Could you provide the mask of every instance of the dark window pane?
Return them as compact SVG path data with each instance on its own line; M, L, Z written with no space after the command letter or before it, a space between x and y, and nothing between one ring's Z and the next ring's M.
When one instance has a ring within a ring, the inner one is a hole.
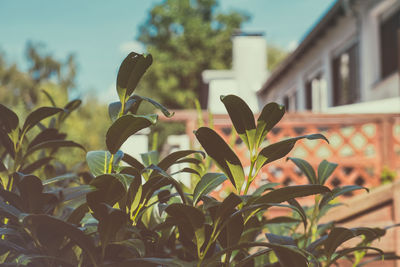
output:
M382 22L380 27L381 49L381 77L384 78L395 72L398 68L398 57L397 30L400 29L400 9L397 12L387 19Z
M347 50L343 52L333 59L332 65L333 85L333 105L336 106L350 104L357 102L359 98L359 86L358 82L359 77L358 54L358 48L357 44L351 47Z
M305 98L306 110L312 110L312 80L311 80L306 83L305 94Z
M289 104L290 100L289 102L289 98L290 97L286 96L284 98L284 104L286 111L289 111Z

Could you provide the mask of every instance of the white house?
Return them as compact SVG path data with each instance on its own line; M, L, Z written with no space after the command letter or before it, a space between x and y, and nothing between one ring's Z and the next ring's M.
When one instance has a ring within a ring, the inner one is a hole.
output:
M400 83L399 79L400 43L400 0L337 0L320 20L305 37L299 45L278 67L270 76L258 92L260 105L273 101L279 102L286 105L289 111L301 111L310 110L314 112L341 113L359 113L400 112Z
M233 48L232 70L205 70L202 74L203 83L207 86L202 94L206 94L207 103L207 107L213 114L222 114L226 113L225 107L220 100L220 95L234 94L239 96L245 100L253 112L258 112L258 107L257 92L267 79L267 58L266 41L262 33L252 33L238 32L232 36Z

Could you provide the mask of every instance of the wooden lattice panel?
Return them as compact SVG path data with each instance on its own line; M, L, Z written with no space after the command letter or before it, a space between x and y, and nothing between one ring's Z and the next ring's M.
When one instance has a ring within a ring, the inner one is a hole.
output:
M365 114L327 115L307 113L295 114L286 114L281 122L268 134L263 146L296 136L315 133L323 133L331 143L329 144L322 140L301 140L296 143L295 147L288 156L301 158L306 160L316 169L323 159L340 164L327 182L330 187L358 184L369 188L378 186L381 182L380 177L384 166L395 171L400 175L400 114ZM281 159L263 167L258 176L250 187L250 191L267 182L275 182L287 185L302 184L308 183L306 179L292 162ZM246 146L234 132L229 117L225 115L215 115L213 127L234 150L240 159L244 167L248 171L250 162ZM187 126L187 132L195 145L195 141L192 131L197 128L196 124L195 113L191 112L178 113L176 119L185 121ZM232 190L228 182L219 189L221 196ZM207 123L207 113L203 118Z

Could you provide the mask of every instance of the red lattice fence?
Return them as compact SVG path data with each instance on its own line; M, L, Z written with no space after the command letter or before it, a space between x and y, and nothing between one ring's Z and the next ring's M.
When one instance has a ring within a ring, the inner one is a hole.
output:
M351 114L339 115L304 113L288 113L267 136L264 144L273 143L291 137L314 133L322 133L329 139L330 145L321 140L312 140L298 141L289 156L305 158L315 169L323 159L338 163L339 167L335 171L328 182L332 187L356 184L371 187L378 186L381 182L380 178L384 167L388 170L395 171L398 178L400 174L400 114ZM287 162L282 159L264 167L257 178L253 183L253 188L267 182L276 182L286 184L306 184L306 179L292 162ZM249 166L249 161L246 147L232 130L231 121L227 115L213 115L214 129L224 138L227 143L235 143L234 148L245 168ZM197 128L197 114L193 111L178 111L172 119L185 122L187 132L193 144L197 144L192 131ZM208 124L208 114L203 112L203 120ZM223 187L230 186L226 183ZM219 191L224 192L224 188Z

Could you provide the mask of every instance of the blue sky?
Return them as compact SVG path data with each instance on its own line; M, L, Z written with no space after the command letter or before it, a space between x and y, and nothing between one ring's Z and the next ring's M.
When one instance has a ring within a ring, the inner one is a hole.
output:
M115 83L116 74L120 63L128 51L141 49L140 44L135 41L138 31L138 26L145 21L152 6L162 0L129 0L107 1L103 0L95 1L70 0L66 1L42 0L29 1L15 0L0 0L0 50L4 52L8 62L16 62L22 69L26 68L24 51L27 41L40 42L46 45L46 51L50 52L58 59L65 59L68 53L75 53L78 64L77 89L84 94L88 92L100 93L103 99L108 97ZM221 0L219 10L226 11L232 9L246 11L253 18L243 26L245 30L260 30L265 32L267 41L278 45L286 49L293 49L332 4L336 0Z

